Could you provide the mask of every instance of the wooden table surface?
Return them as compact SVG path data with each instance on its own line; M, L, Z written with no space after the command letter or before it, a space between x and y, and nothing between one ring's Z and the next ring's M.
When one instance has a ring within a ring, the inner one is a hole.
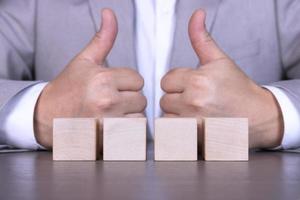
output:
M241 199L271 199L300 200L300 153L264 152L251 152L249 162L205 162L200 160L196 162L153 162L153 151L149 150L147 162L105 162L101 161L93 162L53 162L51 152L29 152L0 154L0 199L23 199L37 199L41 200L50 199L85 199L108 200L112 199L133 200L151 199L155 200L166 199L178 200L203 199L224 199L228 200Z

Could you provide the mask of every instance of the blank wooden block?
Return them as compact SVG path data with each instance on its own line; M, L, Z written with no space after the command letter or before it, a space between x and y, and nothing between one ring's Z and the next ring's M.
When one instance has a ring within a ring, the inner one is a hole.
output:
M103 123L103 160L108 161L146 161L146 118L104 118Z
M97 142L97 136L96 119L92 118L56 118L53 122L53 160L96 160Z
M248 119L246 118L205 118L204 139L204 147L203 156L205 160L210 161L248 161Z
M197 161L197 120L193 118L159 118L155 120L155 139L154 143L155 149L155 161Z

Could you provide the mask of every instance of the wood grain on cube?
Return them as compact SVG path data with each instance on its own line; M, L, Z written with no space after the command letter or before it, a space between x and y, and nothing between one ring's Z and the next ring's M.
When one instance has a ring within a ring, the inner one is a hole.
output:
M146 118L104 118L103 123L103 160L108 161L142 161L146 160Z
M203 156L205 160L218 161L244 161L248 160L248 118L206 118L204 127L204 154Z
M155 120L155 139L154 143L155 149L155 161L193 161L197 160L197 123L196 119L192 118L159 118Z
M97 150L97 137L96 118L56 118L53 122L53 160L96 160Z

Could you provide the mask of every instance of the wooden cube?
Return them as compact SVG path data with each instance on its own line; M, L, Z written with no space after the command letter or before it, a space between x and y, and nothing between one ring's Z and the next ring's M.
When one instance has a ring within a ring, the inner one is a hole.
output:
M197 120L193 118L159 118L155 120L155 139L154 143L155 159L157 161L197 161Z
M103 160L108 161L146 161L146 118L104 118L103 123Z
M206 118L204 126L204 147L203 156L205 160L210 161L248 161L248 118Z
M97 150L97 135L96 118L56 118L53 122L53 160L96 160Z

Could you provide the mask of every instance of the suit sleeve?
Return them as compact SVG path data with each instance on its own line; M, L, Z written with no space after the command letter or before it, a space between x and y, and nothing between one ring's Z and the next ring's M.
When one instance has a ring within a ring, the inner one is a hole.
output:
M277 23L278 31L279 43L281 50L281 59L284 71L284 80L270 84L269 85L276 87L282 90L288 97L294 105L298 113L300 113L300 14L300 0L286 0L282 1L280 0L276 0L276 7ZM293 146L293 145L286 148L296 148L300 147L300 146ZM300 121L296 122L300 124ZM296 134L300 135L300 132Z
M5 105L0 113L0 144L5 144L16 148L36 150L44 148L38 144L35 137L34 132L34 109L38 98L41 92L47 83L38 83L23 90L16 95Z
M34 80L34 63L35 31L35 16L36 0L30 0L22 1L16 0L1 0L0 3L0 92L0 112L6 103L20 91L36 83Z

